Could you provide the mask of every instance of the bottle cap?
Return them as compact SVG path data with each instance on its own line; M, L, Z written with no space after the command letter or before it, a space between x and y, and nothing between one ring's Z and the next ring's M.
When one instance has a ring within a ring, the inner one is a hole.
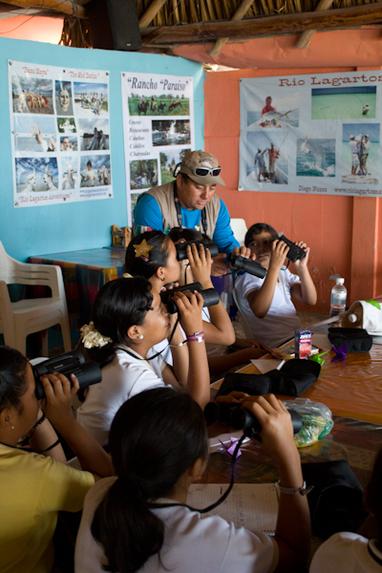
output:
M339 276L336 280L336 284L339 285L344 285L344 278L340 277Z

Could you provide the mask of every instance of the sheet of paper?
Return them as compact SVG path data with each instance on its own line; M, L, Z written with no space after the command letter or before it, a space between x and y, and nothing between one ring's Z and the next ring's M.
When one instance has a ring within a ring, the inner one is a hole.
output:
M278 367L282 361L282 360L270 358L261 358L257 359L251 359L251 363L258 369L261 374L264 374Z
M238 526L242 526L253 531L261 531L269 533L274 533L276 527L278 507L278 499L276 490L274 484L269 483L265 484L239 484L237 483L226 500L211 512L203 515L219 515L228 521L232 521ZM229 484L193 484L189 490L187 501L188 504L195 508L201 508L206 507L218 499L227 488Z

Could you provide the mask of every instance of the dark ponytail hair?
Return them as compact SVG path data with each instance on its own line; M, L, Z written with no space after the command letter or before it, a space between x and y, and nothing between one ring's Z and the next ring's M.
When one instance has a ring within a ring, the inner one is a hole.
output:
M92 311L92 319L98 332L104 336L110 338L112 342L100 348L96 347L86 351L90 358L98 362L103 366L113 359L116 345L126 343L127 331L132 325L142 325L148 310L152 308L153 297L151 291L151 285L149 281L141 276L132 278L119 278L106 283L97 294Z
M149 502L169 495L180 478L198 458L205 458L207 454L207 435L203 412L200 407L188 394L165 388L154 388L136 395L123 404L113 420L109 436L109 446L117 478L96 510L91 528L92 533L96 540L102 544L108 565L105 570L116 572L133 573L141 568L151 556L159 553L164 539L164 524L149 508Z
M167 265L168 253L168 246L170 239L165 234L160 231L147 231L136 236L131 240L126 250L125 259L125 271L133 276L142 276L147 279L151 278L159 267L163 267ZM151 247L147 258L136 255L135 247L140 244L145 240Z
M28 362L27 358L18 351L7 346L0 346L0 411L7 407L12 406L20 410L21 406L20 399L26 390L26 386L25 375Z
M259 234L263 232L267 232L271 234L271 239L275 240L279 237L278 232L271 225L264 223L256 223L251 226L247 231L244 240L244 245L248 248L253 240L254 236Z

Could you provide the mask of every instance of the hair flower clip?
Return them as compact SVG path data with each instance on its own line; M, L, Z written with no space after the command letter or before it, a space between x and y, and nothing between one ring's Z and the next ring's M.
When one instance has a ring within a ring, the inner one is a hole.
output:
M81 339L83 344L86 349L91 349L95 347L100 348L112 342L111 338L104 336L94 327L94 323L92 321L88 324L83 325L80 329Z
M152 246L148 243L146 239L143 239L140 244L135 244L134 246L135 256L142 258L145 262L149 261L149 254L152 249Z

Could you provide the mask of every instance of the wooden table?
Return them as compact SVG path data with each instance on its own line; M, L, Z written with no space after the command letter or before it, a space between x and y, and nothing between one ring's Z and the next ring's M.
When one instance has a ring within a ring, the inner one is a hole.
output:
M382 424L373 424L349 418L334 416L334 426L330 434L322 440L317 442L311 446L299 449L302 463L327 461L343 459L347 460L362 485L365 486L368 482L376 453L382 445ZM235 481L243 483L253 483L272 482L278 479L277 473L270 461L261 451L261 443L252 440L242 447L242 454L236 464L235 473ZM209 483L226 483L229 475L231 458L222 447L220 452L211 454L207 470L202 481ZM228 428L222 428L221 431L228 432Z
M382 346L374 344L369 353L349 353L344 362L331 362L331 355L325 355L326 361L317 380L301 397L326 404L332 411L335 423L331 433L324 439L311 446L300 449L302 462L316 462L346 458L363 486L367 485L376 452L382 447ZM274 469L264 457L258 444L252 440L243 450L243 454L237 464L235 475L238 482L268 482L277 479ZM205 478L209 482L219 482L224 474L227 480L230 457L223 452L213 455ZM254 365L250 364L239 371L248 373L259 373Z
M318 379L302 396L316 402L322 402L328 406L335 415L354 419L376 424L382 425L382 345L374 344L369 352L349 353L344 362L331 362L331 355L325 355L325 362ZM256 367L251 364L240 371L250 373L257 373Z

